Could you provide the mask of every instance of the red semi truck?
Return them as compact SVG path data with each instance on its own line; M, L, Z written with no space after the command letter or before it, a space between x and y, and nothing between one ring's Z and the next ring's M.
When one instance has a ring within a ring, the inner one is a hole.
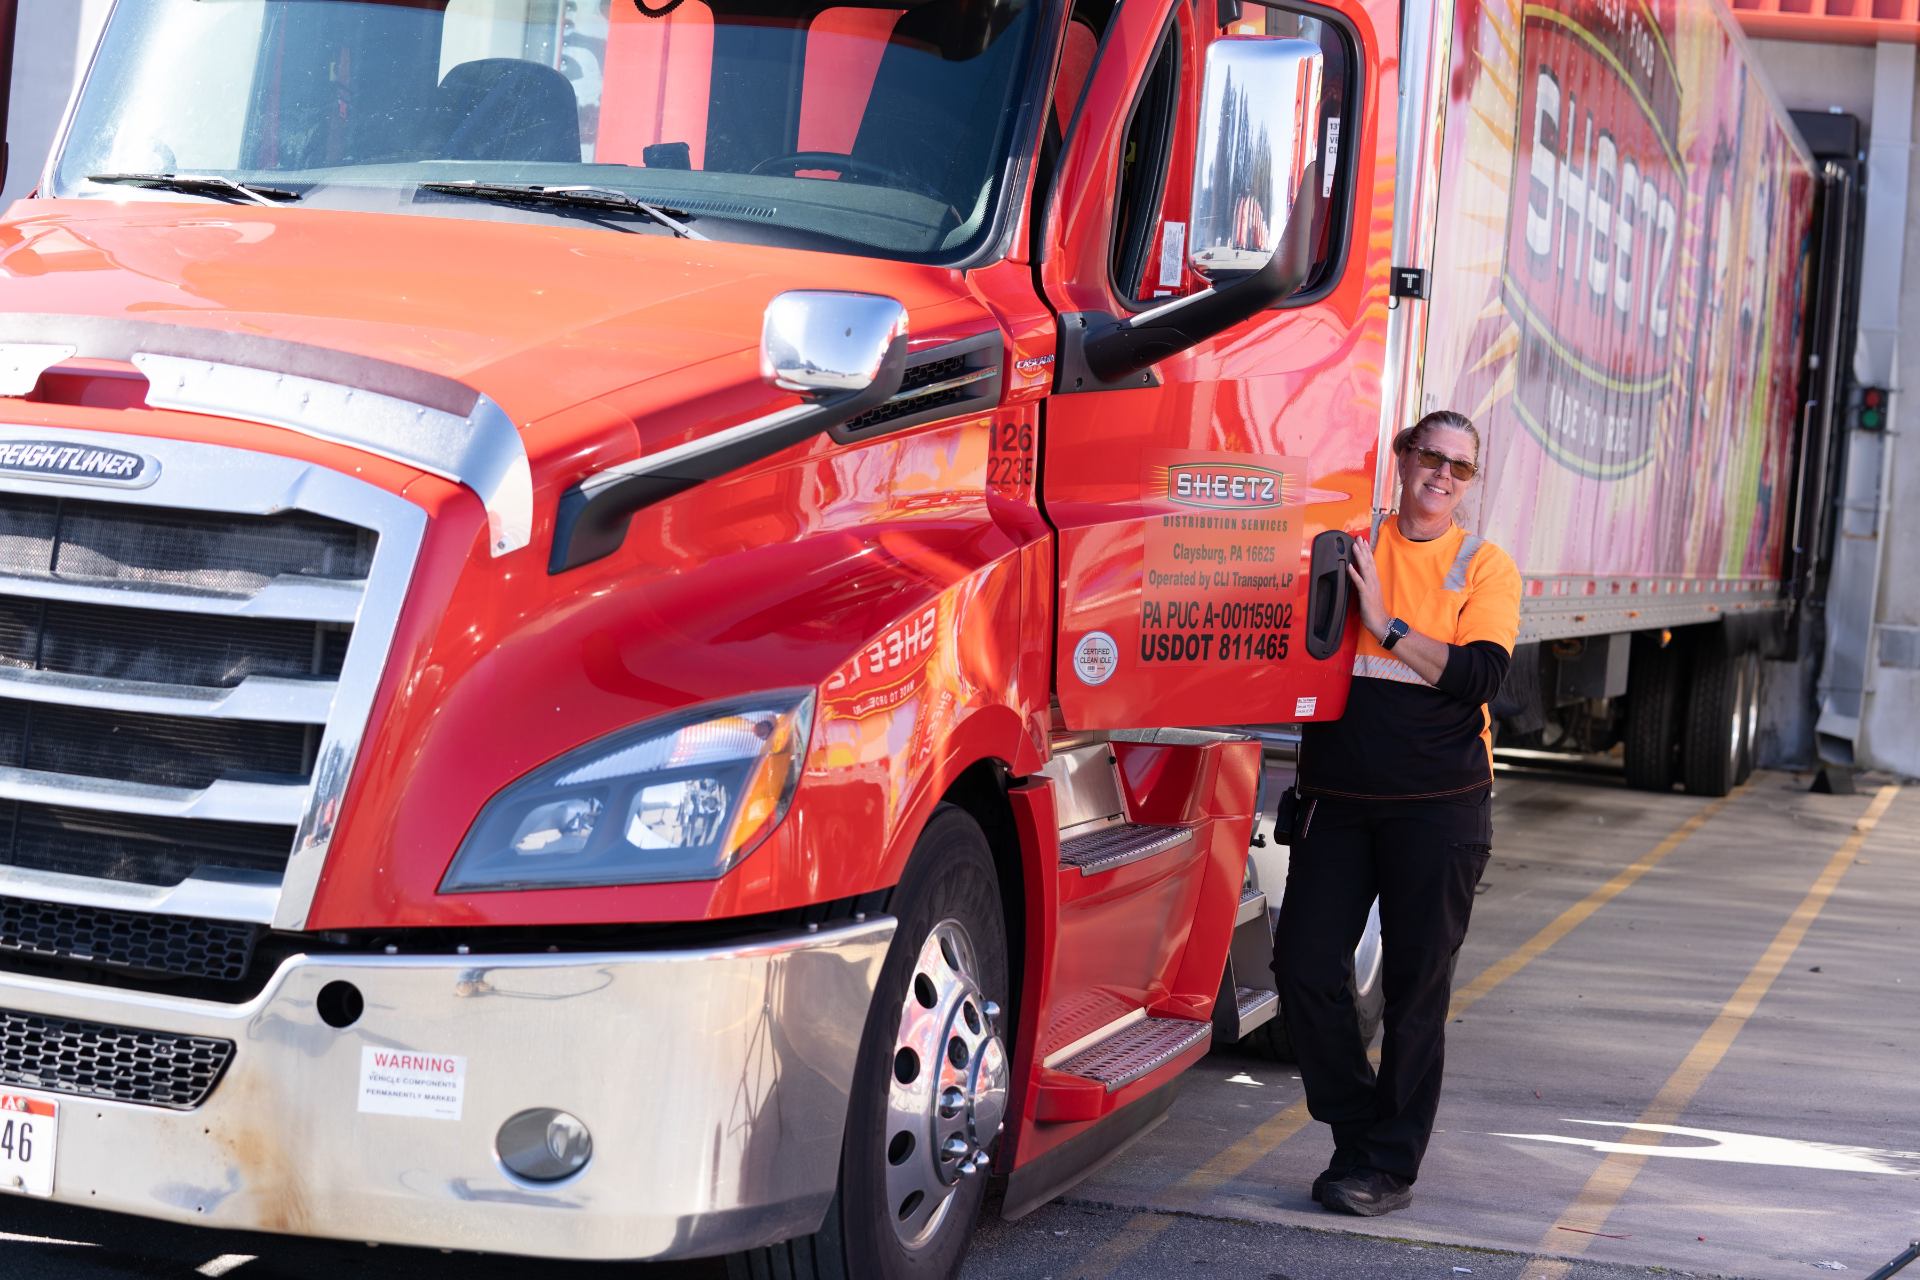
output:
M1046 1200L1164 1116L1185 1067L1274 1017L1267 902L1247 868L1264 755L1259 735L1216 728L1339 716L1354 653L1344 550L1393 501L1380 440L1430 404L1471 411L1489 436L1480 524L1529 571L1528 635L1619 655L1596 638L1775 609L1810 171L1719 9L1702 3L1038 0L128 0L116 8L38 191L0 224L0 1188L127 1213L229 1227L571 1258L734 1256L750 1274L950 1275L993 1177L1016 1215Z

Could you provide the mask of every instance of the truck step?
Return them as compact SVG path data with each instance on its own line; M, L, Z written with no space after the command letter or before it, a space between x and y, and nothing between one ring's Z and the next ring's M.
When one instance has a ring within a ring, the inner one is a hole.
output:
M1121 824L1103 828L1062 840L1060 852L1060 867L1077 869L1083 876L1096 875L1183 846L1193 839L1193 830L1185 827L1130 824Z
M1126 1025L1108 1037L1057 1063L1057 1071L1102 1082L1110 1093L1149 1074L1212 1036L1211 1023L1179 1019L1147 1017Z
M1268 909L1267 894L1256 888L1249 888L1243 891L1236 916L1236 927L1261 918L1265 915Z
M1278 994L1272 990L1264 990L1242 986L1235 991L1238 1033L1242 1036L1277 1016L1279 1008Z

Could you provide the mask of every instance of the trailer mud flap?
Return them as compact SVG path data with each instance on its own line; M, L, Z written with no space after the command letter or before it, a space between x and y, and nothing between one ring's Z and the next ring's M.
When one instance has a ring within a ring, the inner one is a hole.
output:
M1324 661L1340 650L1345 630L1350 585L1347 570L1352 544L1352 538L1343 531L1331 530L1318 534L1311 543L1309 601L1305 641L1309 656Z

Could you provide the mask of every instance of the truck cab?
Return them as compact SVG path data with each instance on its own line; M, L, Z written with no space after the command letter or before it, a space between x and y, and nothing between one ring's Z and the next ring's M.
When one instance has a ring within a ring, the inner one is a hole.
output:
M1337 717L1351 673L1344 547L1373 517L1380 434L1392 404L1388 292L1399 8L1385 3L1146 0L661 0L149 0L117 7L37 192L0 220L0 1020L0 1104L40 1127L39 1155L3 1170L16 1192L200 1224L570 1258L734 1257L826 1277L953 1273L991 1177L1015 1214L1040 1203L1164 1116L1183 1068L1275 1009L1259 946L1268 911L1244 874L1263 758L1256 738L1206 727Z

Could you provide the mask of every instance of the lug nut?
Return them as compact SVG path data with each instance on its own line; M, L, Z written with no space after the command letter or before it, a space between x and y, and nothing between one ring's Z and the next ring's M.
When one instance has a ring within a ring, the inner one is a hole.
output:
M941 1147L941 1156L944 1161L960 1161L967 1156L971 1150L970 1145L963 1137L953 1136L944 1141Z
M995 1002L989 1000L983 1002L982 1009L989 1022L997 1022L1001 1014L1001 1007Z
M964 1092L956 1086L949 1086L940 1093L939 1112L942 1118L951 1119L958 1115L964 1107L966 1101Z

